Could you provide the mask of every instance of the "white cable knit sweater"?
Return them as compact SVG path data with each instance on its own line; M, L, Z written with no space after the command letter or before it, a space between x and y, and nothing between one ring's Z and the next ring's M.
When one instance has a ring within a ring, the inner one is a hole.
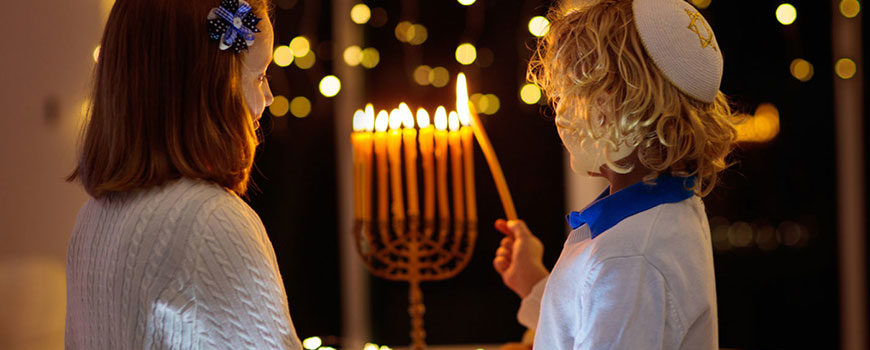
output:
M290 317L286 296L273 249L258 215L235 194L213 183L182 178L162 186L99 200L90 199L81 209L68 246L67 267L67 310L65 343L67 349L301 349Z

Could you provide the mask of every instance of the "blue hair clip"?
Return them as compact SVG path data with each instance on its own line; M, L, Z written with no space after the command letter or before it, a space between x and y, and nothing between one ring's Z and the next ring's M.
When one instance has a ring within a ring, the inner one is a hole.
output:
M254 33L258 33L261 31L256 26L262 19L253 14L250 4L243 0L222 0L220 6L212 9L208 15L208 32L210 39L219 41L219 48L222 50L231 49L236 53L246 50L254 43Z

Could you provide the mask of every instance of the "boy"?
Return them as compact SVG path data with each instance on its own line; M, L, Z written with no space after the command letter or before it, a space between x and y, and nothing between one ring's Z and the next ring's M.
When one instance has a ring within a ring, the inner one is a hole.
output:
M550 32L541 42L529 69L529 77L545 91L557 114L555 125L570 155L574 172L607 178L611 186L584 210L571 213L568 218L573 229L552 272L548 272L541 262L543 247L522 221L496 221L496 229L506 234L493 262L506 285L523 298L518 317L521 323L536 331L535 349L718 349L716 297L709 227L701 198L712 190L737 137L726 97L719 90L723 65L720 49L706 20L684 0L574 0L551 12Z

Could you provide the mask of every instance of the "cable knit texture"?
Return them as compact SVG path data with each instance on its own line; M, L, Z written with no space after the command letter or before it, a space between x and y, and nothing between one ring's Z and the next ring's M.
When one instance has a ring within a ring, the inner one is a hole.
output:
M257 214L237 195L213 183L197 180L181 179L160 187L89 201L80 210L68 247L67 266L67 307L65 345L70 349L301 349L289 312L286 295L271 243Z

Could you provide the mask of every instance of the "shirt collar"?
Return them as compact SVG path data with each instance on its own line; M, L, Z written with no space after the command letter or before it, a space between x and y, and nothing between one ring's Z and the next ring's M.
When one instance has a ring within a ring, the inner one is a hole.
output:
M664 203L672 203L679 202L691 197L695 193L687 188L693 187L694 178L679 177L663 174L654 180L654 184L647 184L642 181L609 195L610 187L606 188L593 202L580 212L570 212L566 219L574 230L585 224L589 226L592 239L614 226L626 218Z

